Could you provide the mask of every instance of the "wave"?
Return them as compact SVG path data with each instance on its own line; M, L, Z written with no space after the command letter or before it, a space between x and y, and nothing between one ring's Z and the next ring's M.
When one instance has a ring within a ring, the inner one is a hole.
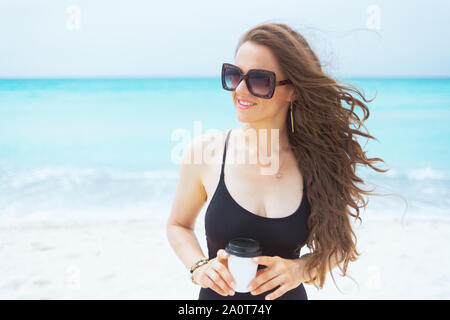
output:
M179 174L179 170L144 170L140 171L112 168L93 168L49 167L29 169L15 169L0 166L0 217L17 217L32 216L36 217L97 216L108 216L165 218L169 214L175 192ZM377 173L362 170L359 174L364 180L366 190L376 187L375 192L381 194L400 194L408 203L407 216L425 216L429 215L450 216L450 180L446 173L428 167L422 169L401 171L392 169L388 174ZM403 199L395 196L380 197L374 196L369 198L368 211L374 213L370 216L383 216L387 214L401 216L405 210L406 205Z
M0 215L10 215L17 216L35 214L53 214L60 215L66 213L92 214L94 212L107 214L120 211L125 215L146 211L150 213L157 208L167 211L169 202L175 190L178 172L173 170L157 170L139 171L105 168L99 169L87 168L48 167L25 170L15 170L3 168L0 171Z
M48 168L40 168L19 172L2 172L2 177L7 179L0 179L0 183L7 184L16 189L35 183L40 183L52 180L58 180L61 185L69 186L70 185L79 185L85 183L89 180L102 179L121 180L125 181L130 180L151 180L176 179L178 172L171 170L147 171L128 171L121 169L114 169L106 168L102 169L84 168L50 167Z

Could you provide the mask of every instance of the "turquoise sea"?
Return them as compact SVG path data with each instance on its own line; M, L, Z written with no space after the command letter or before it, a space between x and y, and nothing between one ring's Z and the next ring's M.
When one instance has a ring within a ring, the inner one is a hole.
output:
M238 126L230 92L223 90L219 78L122 78L114 79L0 79L0 216L18 216L38 214L93 213L114 211L126 214L138 209L152 214L169 210L176 186L179 167L173 153L175 146L181 144L171 136L180 129L193 136L211 129L223 130ZM370 183L366 189L377 186L377 193L398 193L408 201L408 215L413 217L450 216L450 79L360 79L344 79L362 90L371 98L377 93L375 101L369 104L370 117L365 123L370 134L379 140L360 140L369 157L381 157L387 164L377 163L380 168L392 167L388 175L361 168L360 172ZM371 197L369 201L370 211L377 215L392 215L400 217L406 208L403 200L397 197Z

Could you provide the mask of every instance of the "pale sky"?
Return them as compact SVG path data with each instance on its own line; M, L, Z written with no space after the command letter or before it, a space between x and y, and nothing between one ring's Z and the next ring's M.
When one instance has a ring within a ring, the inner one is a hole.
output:
M330 74L347 77L450 77L450 1L442 0L419 1L393 0L368 1L364 0L312 0L308 1L268 0L191 1L107 0L0 0L0 78L16 77L94 77L219 76L221 63L234 61L234 51L241 34L260 22L275 22L286 23L303 34L317 54Z

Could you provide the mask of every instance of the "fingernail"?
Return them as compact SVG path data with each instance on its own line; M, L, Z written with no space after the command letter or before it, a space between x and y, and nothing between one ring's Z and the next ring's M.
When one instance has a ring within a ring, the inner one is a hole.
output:
M234 295L234 291L232 290L229 291L230 295Z

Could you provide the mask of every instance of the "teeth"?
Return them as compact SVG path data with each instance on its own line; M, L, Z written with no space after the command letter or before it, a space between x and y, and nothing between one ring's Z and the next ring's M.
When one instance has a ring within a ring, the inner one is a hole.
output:
M254 103L247 103L240 100L239 99L239 103L243 105L249 106L250 105L254 105Z

